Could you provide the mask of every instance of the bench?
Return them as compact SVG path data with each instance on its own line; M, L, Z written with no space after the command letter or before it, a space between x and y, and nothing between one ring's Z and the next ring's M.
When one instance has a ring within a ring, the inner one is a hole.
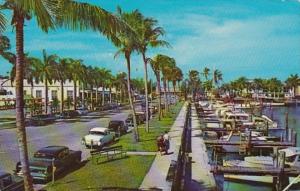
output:
M123 150L122 146L115 146L111 147L105 147L100 149L92 150L90 152L93 164L97 164L109 161L123 158L127 157L127 153L126 150Z

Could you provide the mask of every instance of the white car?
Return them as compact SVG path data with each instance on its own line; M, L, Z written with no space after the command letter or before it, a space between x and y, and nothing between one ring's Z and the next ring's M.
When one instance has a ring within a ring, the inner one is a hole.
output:
M88 135L84 136L82 139L82 144L86 146L87 148L92 147L101 147L113 141L115 137L113 133L109 131L108 132L108 128L102 127L95 127L90 130Z

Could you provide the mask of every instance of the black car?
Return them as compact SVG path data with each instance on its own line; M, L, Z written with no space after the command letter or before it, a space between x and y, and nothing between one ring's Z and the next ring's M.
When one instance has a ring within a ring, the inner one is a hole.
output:
M146 116L144 112L136 112L135 117L136 115L136 119L137 125L139 125L145 122L146 118ZM127 125L132 124L133 124L133 115L131 114L129 114L126 120L125 120Z
M29 125L38 126L46 125L54 122L56 119L55 115L51 114L42 114L40 115L36 115L28 119L28 121Z
M15 175L12 175L6 172L2 171L0 171L0 191L24 191L24 183L23 178Z
M29 165L31 175L35 181L41 181L46 182L50 180L51 180L53 170L55 170L55 175L59 174L63 172L69 168L75 165L79 165L81 161L81 156L82 152L80 151L75 151L71 150L67 147L63 146L47 146L35 152L33 158L30 160ZM19 162L16 166L16 170L17 174L22 174L22 172L20 172L21 168L21 163Z
M118 120L113 120L111 121L110 121L108 126L108 130L111 131L118 133L120 133L120 135L128 133L127 132L128 128L124 121Z

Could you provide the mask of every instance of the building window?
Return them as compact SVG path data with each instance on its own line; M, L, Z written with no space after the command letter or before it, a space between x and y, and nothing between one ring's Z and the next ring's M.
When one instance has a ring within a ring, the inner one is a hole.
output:
M72 90L68 90L67 93L67 97L71 99L73 99L73 91Z
M36 98L42 98L42 90L36 90Z
M52 100L57 99L57 91L56 90L52 90L51 93Z

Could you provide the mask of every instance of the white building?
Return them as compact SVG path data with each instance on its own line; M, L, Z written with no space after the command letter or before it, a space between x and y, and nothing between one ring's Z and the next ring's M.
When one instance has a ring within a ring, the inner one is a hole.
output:
M31 84L27 83L27 80L24 80L24 97L26 96L36 98L40 98L44 99L45 97L45 84L41 82L39 83L34 83L33 86ZM5 99L15 99L16 97L15 86L15 82L12 83L10 79L6 79L0 78L0 100ZM61 101L61 91L60 82L53 82L52 84L48 83L48 100L51 101L56 98L60 101ZM71 81L67 80L64 84L63 86L64 100L68 98L68 97L73 98L74 94L74 86L73 81ZM79 96L79 87L77 87L77 96Z

